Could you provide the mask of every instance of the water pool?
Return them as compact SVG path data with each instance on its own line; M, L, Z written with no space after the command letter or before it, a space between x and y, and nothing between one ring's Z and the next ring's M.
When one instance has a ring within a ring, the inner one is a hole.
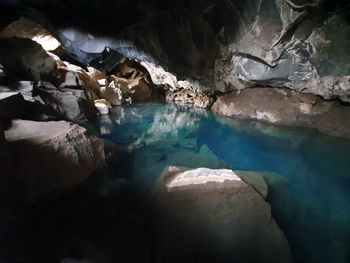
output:
M284 183L270 191L268 199L272 207L273 216L289 241L295 262L345 262L350 262L350 140L327 136L311 130L292 128L282 128L256 122L236 121L217 116L206 110L160 103L141 104L114 108L111 115L100 117L95 124L103 138L116 144L121 154L110 165L110 173L107 178L102 191L113 192L113 187L122 181L131 183L134 192L147 194L166 165L177 165L189 167L229 168L235 170L269 171L278 173Z

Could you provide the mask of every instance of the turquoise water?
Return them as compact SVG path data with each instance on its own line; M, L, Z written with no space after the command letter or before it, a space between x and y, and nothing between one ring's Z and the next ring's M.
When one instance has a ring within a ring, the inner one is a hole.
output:
M147 195L163 169L168 165L177 165L189 167L229 168L235 170L264 171L274 172L280 175L278 182L272 185L268 198L272 208L272 214L289 241L295 262L329 262L345 263L350 262L350 141L324 135L314 131L294 128L281 128L256 122L235 121L217 116L206 110L160 103L148 103L114 108L111 115L100 117L95 124L108 145L116 145L119 154L109 164L109 174L100 190L107 195L114 192L123 182L128 182L132 187L133 191Z

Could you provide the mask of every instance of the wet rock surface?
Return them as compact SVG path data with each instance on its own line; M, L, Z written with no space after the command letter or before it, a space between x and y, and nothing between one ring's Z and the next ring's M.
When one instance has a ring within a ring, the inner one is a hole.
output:
M350 115L349 106L345 106L335 101L325 101L316 96L294 93L288 90L275 89L271 88L252 88L237 92L233 92L219 97L212 107L213 111L221 115L234 118L259 120L274 124L290 126L298 126L314 128L322 132L332 135L349 138L350 125Z
M217 262L224 262L228 260L236 262L291 262L291 256L287 240L271 217L269 206L258 193L249 186L231 170L213 170L202 168L191 170L179 167L170 166L165 169L155 188L154 215L155 219L156 245L155 249L156 257L160 260L186 261L196 259L207 263L213 260ZM176 246L176 251L172 248Z

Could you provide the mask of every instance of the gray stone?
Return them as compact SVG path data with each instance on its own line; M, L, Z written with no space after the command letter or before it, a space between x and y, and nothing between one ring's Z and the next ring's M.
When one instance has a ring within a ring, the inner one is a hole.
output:
M15 120L9 129L5 131L5 137L8 142L9 149L15 161L18 170L17 179L24 187L29 199L35 199L48 194L67 189L87 179L104 161L104 152L103 141L89 134L86 129L75 124L63 121L55 122L37 122L22 120Z

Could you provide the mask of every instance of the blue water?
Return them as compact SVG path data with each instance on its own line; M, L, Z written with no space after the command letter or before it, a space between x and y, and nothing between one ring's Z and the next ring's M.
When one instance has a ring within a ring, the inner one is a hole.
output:
M235 170L265 171L278 173L277 179L271 185L268 201L271 205L273 216L289 241L295 262L329 262L346 263L350 262L350 140L332 137L307 129L277 127L257 122L237 121L217 116L206 110L160 103L147 103L113 108L111 116L101 116L95 124L107 144L117 148L119 155L109 164L110 172L104 191L112 191L120 181L129 181L135 190L146 194L151 191L153 184L167 165L177 165L189 167L229 168Z

